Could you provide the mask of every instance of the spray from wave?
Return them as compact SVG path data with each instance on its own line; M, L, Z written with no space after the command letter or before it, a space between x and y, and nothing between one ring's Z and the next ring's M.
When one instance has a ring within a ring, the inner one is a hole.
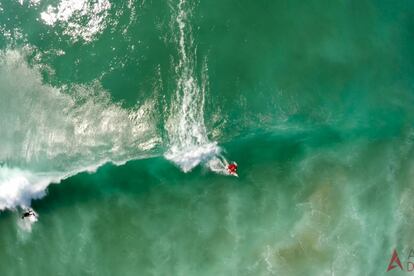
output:
M156 102L151 99L132 109L126 109L111 101L109 94L96 82L86 85L72 85L57 87L42 83L41 66L29 66L26 60L27 50L3 50L0 55L0 210L30 206L31 200L43 197L47 188L50 183L58 183L63 179L84 171L93 171L104 163L111 162L119 165L131 159L142 158L155 154L155 148L162 142L157 130ZM197 75L196 54L190 21L192 10L191 3L181 0L174 10L176 17L171 26L177 47L178 58L174 71L177 79L175 95L172 100L168 119L165 126L168 134L169 148L165 154L166 158L179 166L185 173L202 163L214 172L226 174L227 161L221 154L222 150L215 141L209 140L204 122L204 112L205 96L208 84L206 59L202 63L200 76Z
M177 77L176 90L175 97L171 105L170 116L167 121L166 126L169 138L170 149L165 153L165 157L179 166L184 172L188 172L201 163L205 164L212 170L221 173L226 173L226 163L225 159L221 157L221 149L216 142L208 140L207 131L204 122L204 109L206 89L208 81L207 76L208 69L206 63L203 63L201 77L201 81L197 80L196 67L196 53L192 33L192 29L189 23L192 11L191 3L184 0L180 0L177 8L173 7L175 19L171 25L172 32L176 34L174 38L178 49L178 62L175 68L175 73Z
M153 108L155 102L148 100L142 105L130 111L112 102L106 91L97 82L90 85L77 85L58 88L43 84L39 68L29 66L22 51L7 50L0 53L0 209L30 206L31 199L45 196L45 190L50 183L58 182L67 177L83 171L92 171L106 162L123 163L129 160L150 155L160 141L155 128Z

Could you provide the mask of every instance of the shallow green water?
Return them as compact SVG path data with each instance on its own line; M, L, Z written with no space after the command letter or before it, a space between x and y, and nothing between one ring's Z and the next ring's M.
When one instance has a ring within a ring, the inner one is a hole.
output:
M0 275L396 275L403 275L399 268L386 273L393 249L397 249L406 271L408 251L413 247L414 143L413 47L414 5L413 1L217 1L172 0L168 1L60 0L0 1L0 157L0 265ZM35 224L23 224L16 209L30 204L40 216ZM223 175L224 160L236 160L239 166L239 178Z

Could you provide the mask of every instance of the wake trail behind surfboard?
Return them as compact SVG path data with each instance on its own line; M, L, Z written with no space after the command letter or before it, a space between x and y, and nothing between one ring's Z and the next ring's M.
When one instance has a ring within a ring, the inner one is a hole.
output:
M229 175L227 168L228 162L221 154L222 149L217 144L217 142L209 140L204 120L204 108L206 91L208 87L207 66L206 60L204 61L201 76L201 81L197 80L196 65L196 48L194 42L190 20L193 8L190 2L185 0L181 0L173 13L176 20L172 20L171 28L177 47L177 51L179 59L175 67L175 71L177 78L175 95L171 104L170 115L166 123L166 129L168 133L169 143L169 150L164 154L165 158L175 163L184 172L188 172L200 164L203 164L214 172L225 175Z

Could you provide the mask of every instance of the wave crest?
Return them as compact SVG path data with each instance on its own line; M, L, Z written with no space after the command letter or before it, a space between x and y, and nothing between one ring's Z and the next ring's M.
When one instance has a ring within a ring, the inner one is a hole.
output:
M52 182L58 182L62 179L76 173L94 168L107 162L121 162L150 155L162 139L157 135L154 114L155 101L149 100L142 105L131 109L124 109L118 104L111 102L109 95L97 82L89 85L76 85L64 87L53 87L43 83L39 69L28 65L22 52L17 50L7 50L0 53L0 165L0 209L29 205L31 199L43 196L45 188Z

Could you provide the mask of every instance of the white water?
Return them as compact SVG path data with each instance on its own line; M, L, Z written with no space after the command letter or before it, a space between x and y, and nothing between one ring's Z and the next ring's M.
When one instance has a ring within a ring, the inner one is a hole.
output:
M130 111L112 102L108 94L97 81L88 85L73 85L65 87L54 87L43 83L40 72L41 66L29 66L25 58L27 50L4 50L0 55L0 210L30 206L32 199L43 197L48 186L83 171L93 171L104 163L111 162L119 164L135 158L148 156L153 148L161 142L156 130L156 124L153 119L155 102L150 100ZM176 40L178 46L179 58L175 70L177 77L176 95L171 104L170 116L166 124L169 140L169 149L164 156L179 166L184 172L188 172L201 163L216 173L227 174L226 168L227 162L221 155L221 149L216 142L209 140L204 122L204 102L207 83L207 66L205 66L200 78L195 74L196 62L191 27L188 23L188 16L192 13L184 0L179 3L173 27L178 29Z
M63 33L70 36L75 42L80 38L87 42L91 41L106 28L106 24L105 20L108 15L111 5L110 1L106 0L61 0L57 6L53 6L49 5L45 11L41 13L41 18L44 23L51 26L58 24L65 26Z
M196 54L191 26L188 21L192 11L190 4L184 0L180 0L175 14L176 18L171 24L172 33L177 33L175 38L178 48L179 60L175 68L175 72L177 76L177 84L175 97L171 106L170 116L167 122L166 127L168 134L170 147L164 156L180 167L182 171L188 172L201 163L203 163L213 171L222 172L226 172L226 168L219 158L221 150L217 143L208 139L207 132L204 121L204 112L205 96L207 84L207 65L202 71L201 81L198 81L196 73ZM214 163L213 167L208 165Z
M58 88L43 84L39 68L29 66L22 51L8 50L0 53L0 209L30 206L31 199L45 196L45 190L50 183L58 183L63 179L80 172L94 170L105 162L122 163L128 160L149 155L149 151L159 143L160 139L156 133L155 124L152 119L154 102L149 101L131 111L111 102L107 92L97 83Z
M22 217L19 215L17 219L17 224L20 230L21 230L20 233L19 232L21 238L25 239L25 232L28 233L29 233L32 231L32 227L38 220L39 215L32 209L30 208L29 210L34 214L27 217Z

